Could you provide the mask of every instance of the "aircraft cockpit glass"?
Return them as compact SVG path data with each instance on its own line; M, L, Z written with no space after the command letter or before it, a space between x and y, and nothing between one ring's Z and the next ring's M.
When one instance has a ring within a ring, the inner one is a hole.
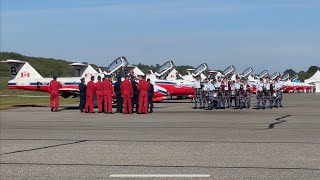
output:
M123 57L120 57L115 60L106 68L106 72L110 72L108 73L111 74L115 72L120 69L120 68L125 67L129 64L125 57L121 56Z
M299 78L297 74L295 75L289 80L293 81L297 80Z
M285 74L281 77L282 80L285 81L289 80L289 74L287 73Z
M261 72L257 77L258 78L263 78L269 74L267 70L265 70Z
M203 63L197 67L193 72L192 75L194 76L198 76L199 75L207 69L208 67L206 63Z
M235 68L232 64L231 66L227 67L223 72L222 74L225 76L230 75L228 74L234 73L236 69Z
M156 73L155 71L155 74L156 76L166 78L163 76L169 75L167 74L171 72L170 71L174 68L174 63L171 61L169 61L167 62L160 67Z
M241 77L246 77L250 75L253 71L252 67L250 67L245 70L244 71L241 75Z
M280 73L278 72L276 72L270 76L271 81L272 80L276 79L277 76L280 76Z

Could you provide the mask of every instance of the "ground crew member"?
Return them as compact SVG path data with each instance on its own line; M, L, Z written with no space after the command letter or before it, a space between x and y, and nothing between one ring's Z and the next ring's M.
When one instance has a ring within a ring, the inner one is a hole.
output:
M103 91L104 107L104 112L107 114L113 114L112 109L112 98L114 91L114 89L112 85L111 78L110 80L111 76L109 75L107 75L104 80L103 83Z
M132 78L131 81L133 92L133 97L131 98L132 104L132 112L134 109L135 107L135 112L138 112L138 92L137 88L138 84L135 80L136 79Z
M123 98L123 113L126 114L132 114L132 106L131 99L133 95L133 91L131 81L130 83L129 78L126 74L125 79L123 82L122 81L120 86L121 92L121 94Z
M91 112L89 113L94 113L94 106L93 101L96 90L96 87L94 81L94 76L91 76L91 80L87 83L86 94L86 99L85 112L87 113Z
M102 109L103 93L103 82L101 80L101 76L98 76L98 81L95 83L96 87L96 96L98 109L98 113L102 113Z
M86 89L85 78L81 78L81 83L79 85L80 98L80 102L79 106L80 112L84 112L85 105L86 101Z
M58 111L59 101L59 89L63 87L62 86L61 83L57 81L57 77L58 76L54 75L52 80L49 85L48 90L50 97L50 104L52 113L54 111Z
M197 109L197 105L200 99L200 95L201 87L200 78L198 75L194 81L194 85L193 85L195 93L194 91L194 93L195 105L193 109Z
M117 77L117 81L114 85L114 89L116 96L116 112L118 113L122 113L123 99L121 93L121 87L120 89L121 83L121 77L119 76Z
M148 101L149 109L149 113L152 113L153 111L153 101L154 91L154 87L152 83L150 83L150 79L147 79L147 81L150 85L150 89L148 91Z
M148 110L148 91L150 88L150 83L148 83L145 79L145 75L139 82L138 86L139 96L139 100L138 104L139 104L138 110L138 114L147 114Z

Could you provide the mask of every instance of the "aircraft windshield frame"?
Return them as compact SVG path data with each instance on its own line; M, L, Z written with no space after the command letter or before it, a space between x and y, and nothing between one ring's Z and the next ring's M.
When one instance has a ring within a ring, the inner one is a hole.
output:
M173 69L174 67L174 63L172 61L168 61L162 65L155 73L157 76L161 76L167 72L168 71Z
M253 68L251 67L247 67L249 68L245 69L241 75L242 77L246 77L250 75L253 71ZM247 73L247 71L248 71L248 72Z
M192 73L193 76L198 76L199 75L208 68L207 64L205 63L203 63L199 65Z
M230 74L234 72L235 72L236 69L235 68L232 64L231 66L229 66L224 70L222 74L225 76Z
M267 70L263 70L259 75L258 73L258 78L262 78L268 75L269 74Z
M280 75L280 73L278 72L276 72L270 76L271 81L272 80L276 78L276 77Z
M114 73L116 71L122 67L124 67L128 65L129 64L126 58L122 56L123 57L120 57L116 59L106 68L106 72L110 74Z
M298 74L296 74L289 80L293 81L297 80L299 78Z

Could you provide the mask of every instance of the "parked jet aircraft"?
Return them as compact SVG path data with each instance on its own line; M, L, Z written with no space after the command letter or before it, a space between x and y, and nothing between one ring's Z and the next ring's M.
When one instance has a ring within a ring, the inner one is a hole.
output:
M5 61L0 61L2 63L8 63L10 70L10 78L8 82L8 89L18 89L35 91L39 91L48 92L48 88L50 81L51 83L52 78L44 78L27 62L19 60L7 60ZM79 95L78 85L80 84L80 78L85 78L87 83L89 81L91 76L105 76L99 73L91 66L87 64L81 63L73 63L69 64L75 68L75 77L59 77L58 80L62 85L62 89L59 89L59 93L61 97L67 98L71 96L76 97ZM161 87L155 86L154 100L157 101L163 100L167 94L167 91ZM110 73L112 73L119 69L118 66L109 66ZM114 64L126 61L124 57L120 57L113 62Z
M173 62L172 61L168 61L160 67L158 71L152 74L148 74L147 77L151 79L151 81L155 82L155 84L164 88L168 91L171 96L184 96L193 95L194 93L193 82L191 81L185 80L181 78L168 80L168 76L174 68L175 66ZM192 74L194 76L198 76L203 72L209 67L204 63L198 67Z

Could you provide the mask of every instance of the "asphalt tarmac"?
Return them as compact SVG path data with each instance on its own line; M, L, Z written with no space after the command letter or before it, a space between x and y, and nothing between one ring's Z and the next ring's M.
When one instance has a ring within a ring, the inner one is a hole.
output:
M206 111L206 110L193 110L190 100L171 100L161 103L156 103L153 114L141 115L135 114L131 115L117 114L110 115L102 114L84 114L74 107L62 106L60 112L50 112L50 107L30 107L1 111L1 160L1 179L229 179L320 179L320 94L284 94L284 108L260 110L250 109L237 110L231 109ZM166 176L161 178L154 178L158 176ZM131 178L127 176L137 176Z

